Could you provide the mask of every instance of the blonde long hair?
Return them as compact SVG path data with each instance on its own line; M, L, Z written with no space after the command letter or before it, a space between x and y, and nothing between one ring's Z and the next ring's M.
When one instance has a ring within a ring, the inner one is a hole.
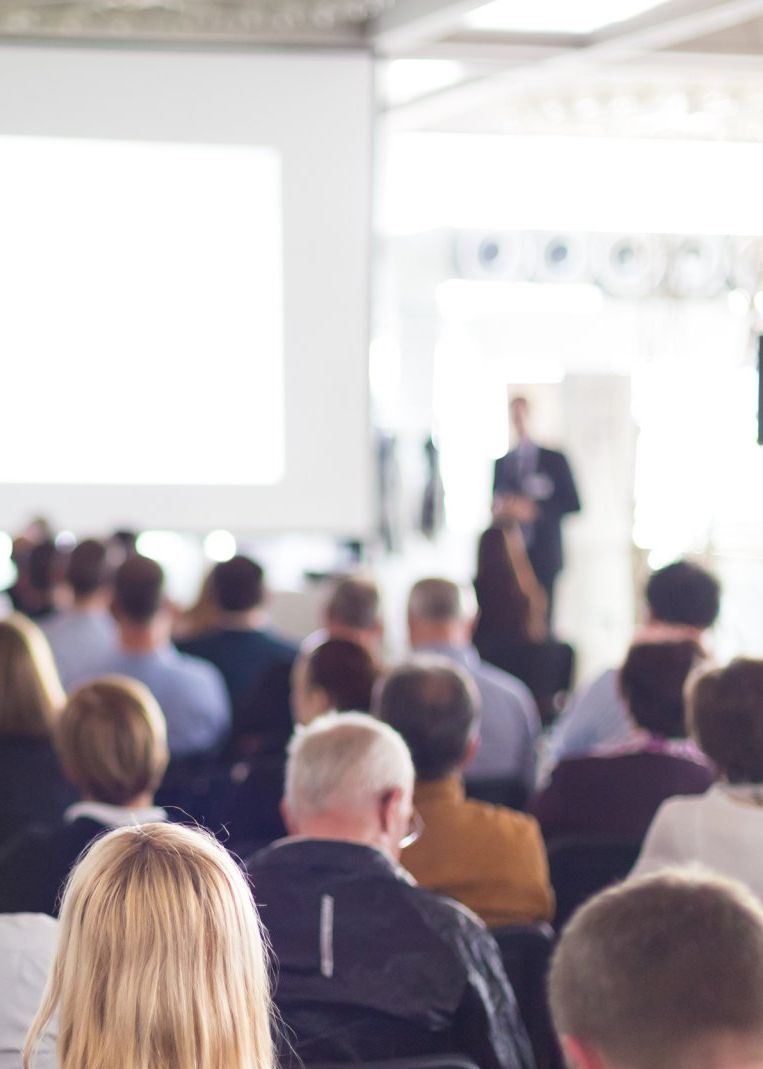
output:
M234 861L208 833L167 823L119 828L96 842L74 869L68 881L61 910L59 946L43 1001L30 1029L23 1055L24 1069L33 1069L35 1048L57 1012L59 1025L57 1053L60 1069L273 1069L270 990L264 941L257 914L246 880Z
M16 613L0 621L0 734L39 738L50 737L56 719L65 701L65 696L47 639L38 626L22 614Z

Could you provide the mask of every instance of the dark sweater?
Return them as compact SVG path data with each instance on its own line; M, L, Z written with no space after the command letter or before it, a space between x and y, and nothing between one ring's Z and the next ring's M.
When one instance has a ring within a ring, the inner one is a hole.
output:
M606 835L638 842L643 839L659 806L667 799L675 795L703 794L714 781L714 772L708 761L697 751L692 752L688 745L651 740L644 745L603 753L563 759L554 769L548 786L536 796L530 810L538 818L546 841L572 835Z

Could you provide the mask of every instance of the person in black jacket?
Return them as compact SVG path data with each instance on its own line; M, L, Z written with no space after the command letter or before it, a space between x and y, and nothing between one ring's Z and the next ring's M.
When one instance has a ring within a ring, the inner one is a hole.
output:
M165 720L157 703L144 685L123 677L105 677L74 691L61 715L56 732L58 750L65 772L84 800L69 807L58 824L34 826L14 837L0 853L0 913L46 913L56 916L63 883L80 854L94 839L115 827L167 820L167 812L151 803L168 763Z
M419 888L398 862L401 846L411 839L413 768L406 744L392 728L364 714L327 714L295 733L287 765L284 816L291 835L255 855L249 862L257 902L278 962L275 1001L283 1019L288 1040L280 1053L283 1065L296 1056L306 1064L324 1061L364 1062L437 1053L463 1053L484 1069L531 1069L534 1060L496 944L481 922L463 906Z
M547 594L549 619L552 611L554 582L563 565L561 522L562 516L580 511L581 504L569 464L563 453L538 446L529 435L529 403L525 397L513 397L509 411L517 440L517 446L496 461L493 481L494 513L497 522L519 522L523 534L529 560L537 578Z

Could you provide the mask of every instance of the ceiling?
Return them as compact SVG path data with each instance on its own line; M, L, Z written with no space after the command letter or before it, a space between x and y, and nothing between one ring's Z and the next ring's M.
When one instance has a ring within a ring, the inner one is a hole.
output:
M486 6L479 0L0 0L0 39L119 42L153 42L178 46L201 43L234 46L320 46L372 48L380 59L380 103L394 129L494 133L522 133L763 140L763 0L664 0L625 20L584 33L554 32L552 18L545 32L477 27L473 14ZM556 5L560 12L560 0L502 0L525 14ZM616 0L566 0L568 5L606 4ZM640 0L630 0L632 11Z

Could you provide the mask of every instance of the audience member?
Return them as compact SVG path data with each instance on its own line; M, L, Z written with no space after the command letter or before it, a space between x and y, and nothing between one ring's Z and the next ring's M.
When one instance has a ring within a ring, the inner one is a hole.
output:
M292 675L292 706L294 721L304 725L329 711L352 711L369 712L371 705L371 694L378 672L375 661L365 647L344 639L330 639L313 649L300 655L295 663Z
M519 780L530 790L534 782L535 762L535 743L540 733L540 722L534 700L526 686L509 674L481 661L477 652L470 643L471 621L466 614L460 589L456 584L444 579L432 578L418 581L411 590L408 603L408 627L411 648L416 652L437 653L465 669L473 678L479 690L481 719L480 727L481 745L473 755L465 773L468 782L504 777Z
M548 635L546 595L537 580L527 557L520 527L515 522L502 526L492 526L483 532L478 543L477 569L474 584L479 610L473 641L483 657L487 655L484 650L531 642L542 642Z
M20 1069L24 1044L29 1027L40 1005L54 956L58 933L58 924L53 918L39 914L0 915L0 990L3 994L0 1004L0 1069ZM52 1022L42 1039L34 1064L34 1069L58 1069L55 1049L56 1023Z
M112 610L118 629L118 649L112 654L104 657L88 676L116 674L133 678L145 684L152 692L166 717L169 748L173 758L202 754L212 751L222 743L230 727L230 704L223 679L217 668L205 661L179 652L171 644L172 610L164 592L164 575L159 563L136 554L127 559L116 572Z
M549 785L538 794L532 807L547 840L575 834L608 834L638 843L644 836L660 804L673 795L704 793L714 780L714 769L692 742L686 740L683 691L688 674L698 662L699 649L693 641L640 644L632 647L620 674L620 687L633 724L629 740L619 746L603 747L587 755L565 758L554 768Z
M166 812L151 803L167 765L166 729L161 710L145 686L127 678L103 678L80 688L70 696L57 725L57 743L62 766L84 800L69 807L63 814L63 820L54 826L33 828L17 836L0 854L0 912L37 912L55 914L60 888L77 857L94 838L114 827L166 820Z
M218 625L213 629L179 643L178 647L184 652L211 662L219 669L225 680L234 710L239 709L252 694L263 675L272 664L293 663L297 650L296 645L277 635L267 627L266 593L263 570L259 564L245 556L237 556L216 565L211 574L211 593L218 610Z
M384 630L381 612L381 601L378 587L374 581L362 576L349 576L339 581L327 603L324 614L325 633L321 636L321 640L328 638L344 639L365 647L377 662L381 662Z
M690 726L701 747L718 769L721 781L699 797L670 799L661 806L649 831L634 872L640 875L665 866L697 861L725 875L740 879L763 900L763 660L737 659L726 668L713 670L699 677L690 688L687 702Z
M58 1069L121 1067L127 1069L273 1069L268 970L258 919L244 875L221 846L203 832L170 825L153 824L118 829L96 843L73 870L62 903L59 944L48 988L25 1046L25 1067L32 1065L35 1045L55 1018L59 1024Z
M48 644L39 628L20 613L0 621L0 845L32 823L57 819L63 810L76 796L62 774L51 742L55 724L65 699Z
M116 626L109 611L113 574L107 544L94 539L86 539L75 546L69 557L64 579L71 591L72 602L69 608L58 611L44 620L42 627L51 646L64 687L69 690L74 682L91 674L104 659L113 655L116 649Z
M550 920L555 912L545 851L536 820L526 815L465 798L462 771L478 743L477 693L473 682L462 670L439 658L422 659L392 671L383 682L374 700L377 715L400 733L411 751L416 777L413 805L424 825L418 840L404 850L401 861L421 885L435 892L451 896L477 913L490 927Z
M628 883L606 891L584 906L566 927L553 959L550 976L551 1012L571 1069L763 1069L763 912L758 902L740 885L708 876L669 873Z
M273 845L250 860L258 902L279 964L275 1000L287 1028L295 1055L306 1063L335 1060L361 1062L442 1052L462 1052L484 1069L531 1069L532 1055L497 948L480 922L464 908L417 887L397 863L400 847L410 831L414 773L409 752L397 732L365 714L328 714L296 732L290 748L284 809L291 837Z
M35 541L23 536L14 541L12 558L17 570L16 581L6 592L15 610L40 623L55 612L56 606L56 588L61 576L62 556L52 539L47 537L40 541Z
M720 587L716 578L700 567L687 561L678 561L653 573L646 584L646 623L635 635L634 642L694 641L700 644L705 631L716 621L720 605ZM631 729L627 708L619 689L617 669L609 669L593 682L575 693L563 711L549 739L545 764L549 768L564 757L588 752L600 745L613 745L627 740Z

